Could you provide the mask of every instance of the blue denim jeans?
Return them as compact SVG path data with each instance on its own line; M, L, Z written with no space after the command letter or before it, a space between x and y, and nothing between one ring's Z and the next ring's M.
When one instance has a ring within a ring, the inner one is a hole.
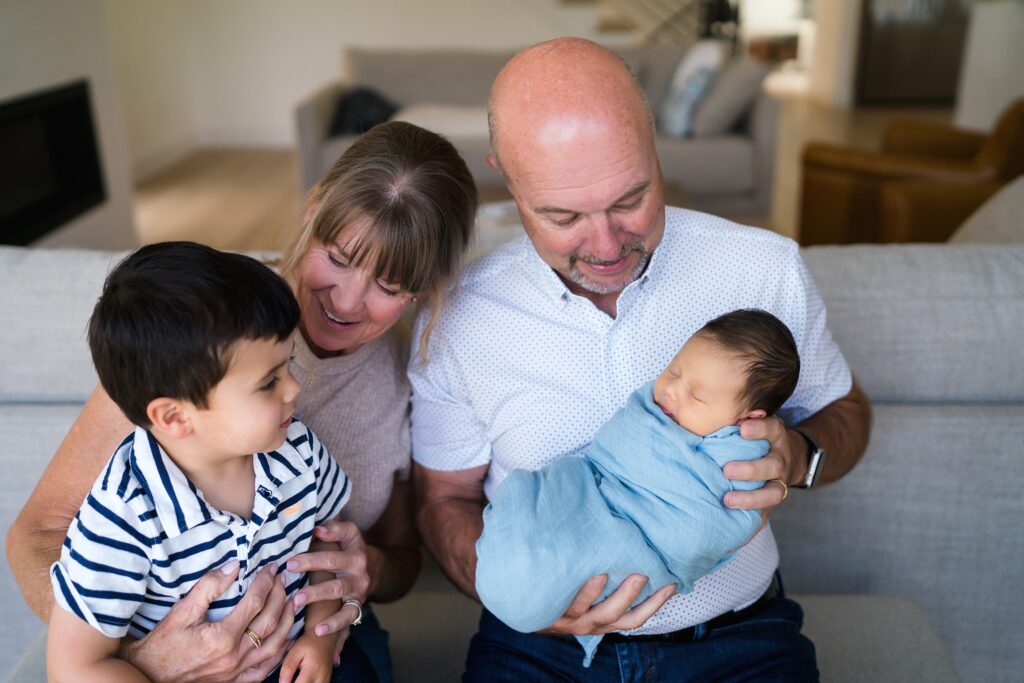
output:
M582 667L582 647L572 638L519 633L506 626L486 610L482 613L479 630L471 642L463 681L467 683L490 682L524 683L538 681L636 682L725 681L818 681L814 644L799 632L803 621L801 606L780 593L764 611L741 622L702 633L700 629L692 642L601 642L590 668Z

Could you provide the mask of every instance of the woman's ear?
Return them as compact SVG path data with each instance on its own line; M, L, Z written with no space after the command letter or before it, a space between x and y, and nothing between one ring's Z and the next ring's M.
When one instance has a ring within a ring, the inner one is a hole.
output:
M146 414L152 426L172 438L183 438L190 435L193 430L189 412L182 401L166 397L159 397L150 401L146 410Z

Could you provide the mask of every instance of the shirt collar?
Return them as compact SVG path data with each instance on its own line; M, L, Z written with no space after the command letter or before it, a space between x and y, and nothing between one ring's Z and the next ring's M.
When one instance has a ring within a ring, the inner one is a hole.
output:
M137 426L134 433L132 451L129 457L131 470L152 502L158 518L168 538L173 538L201 524L210 521L222 512L205 502L201 493L163 449L152 434ZM285 443L276 451L255 454L254 459L255 482L257 487L267 486L272 492L310 467L296 448L311 438L306 427L294 419L289 428Z

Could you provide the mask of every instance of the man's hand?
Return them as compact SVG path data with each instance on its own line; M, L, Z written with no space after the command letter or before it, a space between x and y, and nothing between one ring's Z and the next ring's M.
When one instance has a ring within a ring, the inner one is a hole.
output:
M303 553L288 560L287 565L288 571L295 573L302 572L325 571L335 575L335 579L306 586L295 595L296 606L328 600L340 600L344 598L354 598L365 604L369 585L366 546L356 524L333 520L315 528L314 533L319 540L340 545L341 551L324 551ZM338 632L348 627L357 616L355 609L341 609L326 619L314 625L318 634L325 635ZM329 629L321 634L321 626Z
M237 575L240 566L235 561L204 575L185 597L172 607L165 618L142 640L122 643L120 656L144 672L151 680L159 682L207 681L211 682L230 681L248 682L263 681L276 666L286 650L288 633L294 621L294 605L286 600L284 587L276 577L274 567L267 567L258 574L242 598L227 617L216 623L208 622L205 616L210 604L228 589ZM245 628L251 629L263 642L258 649L245 634Z
M731 491L724 496L724 506L735 509L762 510L762 528L766 522L769 511L781 503L787 488L772 480L780 479L789 486L800 482L806 472L808 455L807 443L798 432L791 430L777 417L767 417L760 419L753 418L743 420L739 423L741 436L748 440L766 439L770 445L769 451L763 458L749 461L735 461L727 463L723 469L724 475L729 479L747 481L766 481L765 487L752 491Z
M577 635L600 635L615 631L631 630L641 626L674 595L676 586L672 584L665 586L634 607L630 608L648 581L647 577L637 574L628 577L607 599L595 605L607 582L607 575L594 576L583 585L562 617L549 627L540 632L546 634Z

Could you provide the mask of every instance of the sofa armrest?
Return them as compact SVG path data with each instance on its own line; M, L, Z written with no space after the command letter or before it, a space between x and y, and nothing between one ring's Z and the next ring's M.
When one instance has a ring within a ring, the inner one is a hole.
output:
M915 178L954 182L981 182L993 179L993 169L958 160L923 158L903 155L879 153L826 143L814 142L806 144L803 154L804 172L815 171L839 173L860 181L882 182L887 180Z
M779 104L776 98L762 92L755 101L750 117L749 129L754 148L754 163L755 213L768 215L771 211L776 153Z
M923 181L898 181L884 184L881 194L881 242L945 242L969 216L1001 187L1001 183L995 182L961 184L957 183L938 183Z
M324 142L328 137L328 132L337 101L348 86L339 80L323 87L300 102L295 111L297 136L301 168L301 177L303 190L310 190L320 178L320 151Z
M955 128L948 125L910 120L892 122L885 131L882 146L883 151L888 153L966 161L972 159L981 149L987 137L986 135Z

